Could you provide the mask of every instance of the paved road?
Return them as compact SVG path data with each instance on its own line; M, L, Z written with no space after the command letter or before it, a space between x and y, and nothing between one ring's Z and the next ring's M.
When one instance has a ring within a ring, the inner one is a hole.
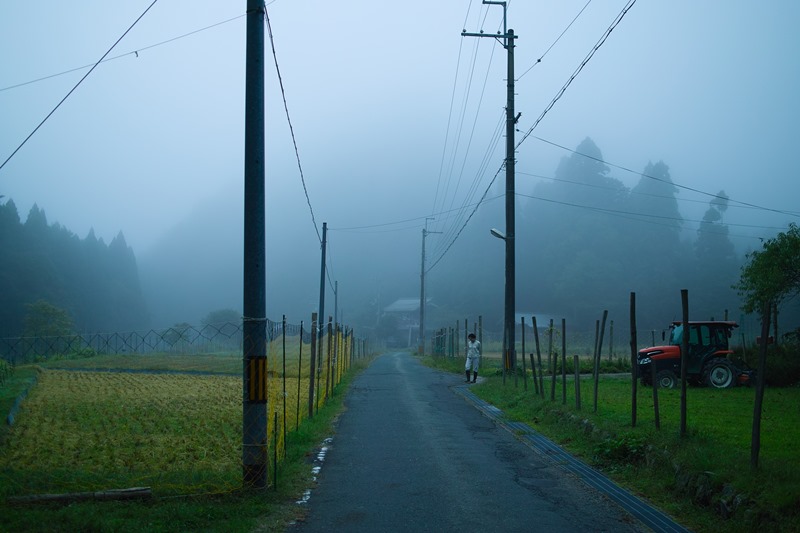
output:
M306 520L288 528L290 532L375 532L472 531L625 532L646 530L615 504L577 480L495 424L450 389L464 380L456 375L430 370L405 352L382 355L354 381L323 466L309 500Z

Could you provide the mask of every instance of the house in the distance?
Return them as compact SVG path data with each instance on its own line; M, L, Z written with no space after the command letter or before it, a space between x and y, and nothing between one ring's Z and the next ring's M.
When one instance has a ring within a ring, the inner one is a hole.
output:
M415 298L402 298L398 299L383 309L381 321L386 325L386 330L384 330L387 336L386 341L388 347L411 347L417 345L419 336L419 327L420 297ZM429 297L425 302L430 303Z

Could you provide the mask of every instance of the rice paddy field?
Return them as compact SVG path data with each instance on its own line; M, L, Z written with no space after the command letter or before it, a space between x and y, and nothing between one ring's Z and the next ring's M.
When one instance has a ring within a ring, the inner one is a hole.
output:
M196 355L134 355L55 360L36 366L36 379L15 416L14 424L0 432L0 497L90 492L148 486L156 496L223 493L240 489L242 481L243 387L241 354L200 354ZM285 456L285 434L295 430L308 414L310 347L296 338L287 340L285 353L280 342L272 342L268 359L266 419L268 436L264 445L271 464ZM318 409L332 391L347 364L345 358L324 356L315 394Z

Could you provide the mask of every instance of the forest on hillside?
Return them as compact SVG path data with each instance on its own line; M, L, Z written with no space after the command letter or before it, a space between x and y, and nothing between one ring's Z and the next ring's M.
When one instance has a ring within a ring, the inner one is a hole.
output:
M724 219L729 201L724 191L713 192L701 221L688 223L679 211L679 187L673 183L668 165L662 161L647 164L640 172L639 182L630 189L612 175L595 143L587 137L569 156L563 158L551 178L539 181L530 194L519 192L520 175L517 179L516 222L516 313L565 318L575 327L588 331L607 308L610 318L628 324L630 293L636 292L638 323L643 329L660 328L681 316L680 289L689 289L691 319L723 319L727 310L730 320L740 320L740 300L735 288L745 256L735 250ZM503 287L503 245L489 235L488 228L503 228L503 201L484 202L469 224L478 230L471 232L471 244L454 247L455 263L462 265L459 274L437 277L427 290L433 301L433 321L448 323L461 312L461 317L483 315L487 327L502 331ZM448 302L443 308L434 304Z
M146 327L148 319L147 311L140 287L136 258L121 232L108 245L96 238L93 229L83 240L59 224L50 225L43 210L34 204L23 224L13 199L0 204L0 293L2 300L0 307L0 337L11 337L38 333L26 330L26 318L32 309L57 309L65 312L72 332L106 332L129 331ZM27 329L31 328L31 321L27 320Z

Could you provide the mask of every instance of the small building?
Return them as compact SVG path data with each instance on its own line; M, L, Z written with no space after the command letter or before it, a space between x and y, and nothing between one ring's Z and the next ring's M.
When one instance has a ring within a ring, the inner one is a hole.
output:
M411 347L416 345L419 337L420 299L418 298L401 298L396 300L382 310L382 317L392 317L394 324L394 334L389 336L386 340L388 346L393 347L405 346ZM426 303L430 303L430 298L426 298Z

